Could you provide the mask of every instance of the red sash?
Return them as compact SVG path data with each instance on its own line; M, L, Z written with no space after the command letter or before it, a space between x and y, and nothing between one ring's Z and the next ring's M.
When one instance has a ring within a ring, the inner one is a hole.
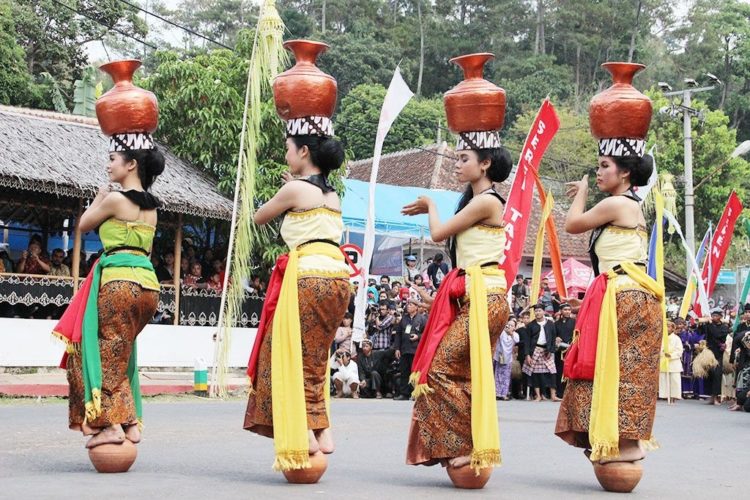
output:
M91 291L91 274L97 265L98 259L92 265L88 277L82 282L80 287L58 322L53 329L53 334L63 339L67 345L80 345L82 338L82 328L84 315L88 298ZM68 352L66 350L58 367L66 369L67 365Z
M445 333L457 315L459 307L455 299L465 296L465 275L459 275L459 268L453 268L441 283L432 305L424 331L415 354L412 366L412 373L419 373L419 378L414 384L427 384L427 375L438 347Z
M599 321L603 299L607 289L608 283L607 273L602 273L593 281L587 290L576 320L574 335L578 337L572 344L565 355L563 375L568 379L575 380L593 380L596 362L596 357Z
M275 311L277 306L287 264L288 260L288 255L283 253L277 260L270 278L263 305L260 321L248 365L247 373L253 384L255 383L258 363L260 352L264 337L270 325L272 324Z

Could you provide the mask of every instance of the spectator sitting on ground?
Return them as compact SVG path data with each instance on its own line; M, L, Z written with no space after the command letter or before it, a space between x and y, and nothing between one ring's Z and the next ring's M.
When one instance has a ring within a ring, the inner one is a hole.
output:
M49 260L42 254L42 250L40 242L36 239L32 237L27 250L23 251L21 256L16 265L16 272L24 274L47 275L50 270Z
M364 339L361 344L361 351L357 359L360 384L360 392L363 398L373 398L382 399L382 388L385 369L382 362L383 358L383 352L375 353L372 348L372 342L368 339Z
M351 355L347 352L336 352L331 360L331 368L336 370L333 376L333 380L336 390L336 397L340 398L350 394L353 399L359 399L359 389L360 383L359 379L357 363L351 360Z
M57 276L70 277L71 273L69 267L63 263L65 255L64 251L61 248L57 248L52 251L49 273L50 276Z

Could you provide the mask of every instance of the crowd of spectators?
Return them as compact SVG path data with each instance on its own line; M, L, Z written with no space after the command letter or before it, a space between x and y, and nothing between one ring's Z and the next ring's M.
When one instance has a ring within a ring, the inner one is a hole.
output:
M15 261L11 257L10 252L5 248L0 247L0 273L12 273L28 275L55 277L72 277L73 259L73 252L55 248L50 252L46 250L41 235L35 234L30 237L27 248L23 250ZM187 239L183 246L180 264L180 286L198 289L205 289L218 293L222 291L226 265L226 260L219 249L209 248L200 251ZM0 316L28 318L58 319L62 314L66 306L24 304L11 304L1 303L0 308ZM154 250L150 256L158 281L165 285L173 285L175 256L172 250L161 252ZM103 249L88 255L81 250L79 262L79 277L86 277L94 262L102 255ZM265 293L265 285L258 276L253 275L245 287L248 293L262 298Z

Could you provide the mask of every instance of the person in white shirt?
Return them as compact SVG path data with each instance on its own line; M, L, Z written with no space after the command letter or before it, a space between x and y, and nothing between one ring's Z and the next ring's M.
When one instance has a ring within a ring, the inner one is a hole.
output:
M682 399L681 388L681 374L683 370L682 364L683 346L680 337L677 335L675 325L672 321L668 321L667 326L669 334L668 338L669 344L669 351L661 354L668 359L668 372L660 372L659 387L659 398L666 399L670 396L672 400Z
M337 370L333 376L333 380L336 390L336 397L343 397L350 394L354 399L359 399L359 379L357 363L351 360L351 355L347 352L337 351L331 360L331 368Z

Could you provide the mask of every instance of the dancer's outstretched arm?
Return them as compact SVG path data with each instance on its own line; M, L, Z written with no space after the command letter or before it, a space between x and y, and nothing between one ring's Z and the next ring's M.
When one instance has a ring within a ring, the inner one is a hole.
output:
M465 230L479 222L493 217L496 213L499 201L493 196L477 196L464 208L443 224L440 219L437 207L433 200L426 196L420 196L413 202L402 208L402 215L415 215L427 213L429 218L430 236L434 242L439 243Z

